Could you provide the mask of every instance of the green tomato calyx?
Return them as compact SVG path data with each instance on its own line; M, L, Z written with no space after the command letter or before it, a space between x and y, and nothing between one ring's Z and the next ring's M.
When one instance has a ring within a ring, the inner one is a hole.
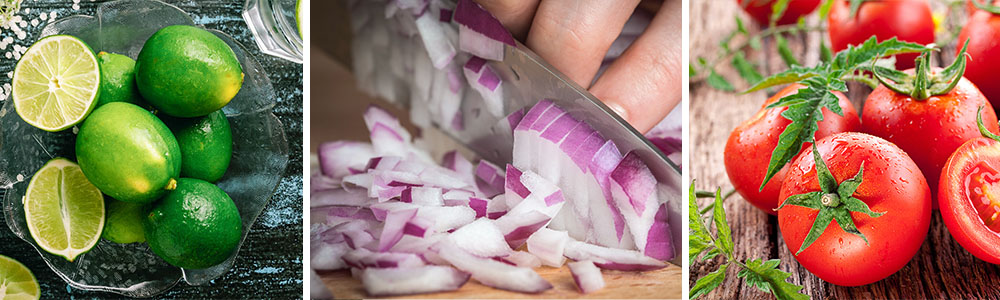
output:
M873 65L872 70L874 76L880 83L896 93L907 95L916 100L925 100L933 96L950 93L961 79L966 67L966 49L968 45L967 41L953 63L939 72L935 72L931 66L930 50L924 52L915 60L916 68L913 75L894 69Z

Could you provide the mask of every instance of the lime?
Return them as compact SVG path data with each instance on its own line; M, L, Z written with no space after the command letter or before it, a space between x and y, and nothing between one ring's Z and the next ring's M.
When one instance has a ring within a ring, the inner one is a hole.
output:
M97 56L101 71L101 75L100 94L97 106L112 102L126 102L141 105L141 97L137 89L135 82L135 61L126 56L102 51Z
M120 201L147 203L159 198L168 190L173 189L180 172L181 154L177 141L167 127L155 116L148 111L131 103L119 102L111 102L96 109L81 125L76 142L76 153L78 161L86 177L104 193Z
M14 69L12 84L12 95L17 113L27 123L45 131L60 131L73 126L81 121L89 114L96 104L100 89L101 73L97 59L89 46L76 37L65 35L56 35L43 38L33 44L24 54Z
M295 11L296 9L295 15L297 30L299 34L300 38L304 38L303 33L302 35L301 17L300 19L301 11L301 0L297 0L296 2Z
M232 137L229 123L223 111L219 110L202 117L194 118L176 118L164 117L163 120L175 135L181 150L182 161L180 175L184 177L195 178L211 182L218 181L226 172L232 156Z
M221 39L212 33L198 27L182 25L173 25L161 29L152 35L146 42L138 55L136 69L136 81L140 92L144 99L161 111L171 116L186 118L204 116L225 106L240 90L243 79L242 68L233 50Z
M40 299L40 290L39 285L36 279L29 269L19 262L6 256L0 255L0 299L9 300L17 300Z
M61 256L71 261L81 254L90 250L98 241L104 227L105 211L103 195L84 175L79 165L63 158L55 158L46 163L32 178L27 188L23 201L26 219L30 234L41 248L50 253Z
M146 212L147 205L139 203L124 202L111 199L105 203L107 208L106 222L102 237L103 238L116 243L129 243L144 242L145 238L142 226L142 220Z
M242 223L238 209L229 196L215 185L199 179L182 178L177 181L177 188L162 199L154 203L152 209L144 219L143 226L147 241L152 251L172 265L190 269L203 269L220 263L233 254L241 238L242 232Z

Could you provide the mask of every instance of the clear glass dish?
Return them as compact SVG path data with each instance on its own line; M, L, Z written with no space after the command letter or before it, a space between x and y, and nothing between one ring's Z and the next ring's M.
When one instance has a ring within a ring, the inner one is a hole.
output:
M50 133L35 128L22 121L13 108L12 101L6 101L0 111L0 185L7 190L2 204L7 224L16 235L33 246L54 272L74 288L111 292L132 297L149 297L165 291L182 280L191 285L205 285L229 271L234 264L239 250L221 264L205 269L181 269L170 265L152 253L146 244L115 244L102 239L95 247L72 262L46 252L38 247L28 231L21 200L31 176L47 161L54 157L75 158L74 148L76 127L62 132ZM254 222L269 201L288 162L288 146L281 123L272 112L275 101L274 89L263 68L230 36L219 31L209 30L226 42L236 53L245 74L243 86L236 96L224 109L232 128L234 145L231 164L225 176L216 184L230 195L239 209L244 226L241 246ZM157 1L124 0L102 4L94 16L71 16L56 20L44 27L39 37L57 34L69 34L81 38L95 50L119 53L135 58L147 38L160 28L175 24L195 25L191 17L177 7Z
M298 0L246 0L243 11L243 17L251 31L258 46L262 52L297 63L303 63L303 42L297 20Z

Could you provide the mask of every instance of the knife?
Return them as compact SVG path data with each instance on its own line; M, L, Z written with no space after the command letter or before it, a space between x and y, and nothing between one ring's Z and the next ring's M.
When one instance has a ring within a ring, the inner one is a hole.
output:
M517 41L515 46L505 45L503 61L487 61L489 65L501 79L505 115L530 107L544 99L550 100L578 120L583 120L605 137L613 141L622 153L635 152L643 159L658 181L661 194L667 196L668 221L676 257L670 262L680 267L683 241L682 189L680 169L677 162L673 162L639 132L594 96L568 78L521 43ZM461 108L461 117L464 123L464 130L458 131L440 128L447 134L483 158L500 165L512 163L513 143L512 135L497 132L496 125L506 117L490 115L479 93L466 91Z

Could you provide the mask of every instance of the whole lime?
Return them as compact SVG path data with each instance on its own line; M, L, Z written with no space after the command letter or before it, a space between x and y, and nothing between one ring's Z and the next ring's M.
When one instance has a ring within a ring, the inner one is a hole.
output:
M96 108L80 127L76 142L76 150L77 160L85 176L102 192L120 201L147 203L159 198L175 187L181 165L181 152L176 140L169 128L150 112L134 104L123 102L112 102Z
M105 52L100 52L97 56L101 71L101 78L100 91L97 106L112 102L126 102L141 105L141 97L136 86L135 79L135 61L128 57L123 55Z
M217 264L227 259L236 249L242 236L242 222L238 209L229 196L215 185L199 179L182 178L178 180L177 188L155 203L143 222L143 227L147 241L152 251L172 265L189 269L203 269Z
M216 182L224 175L229 165L232 155L232 136L229 122L221 109L203 117L191 118L180 118L164 117L163 120L173 133L179 144L183 159L182 159L180 176L200 179L211 182Z
M212 33L198 27L183 25L174 25L160 29L147 40L138 54L136 66L136 83L141 94L148 102L161 111L171 116L186 118L204 116L225 106L240 90L243 80L242 68L233 50L221 39Z
M119 201L110 198L106 203L106 218L102 238L117 243L131 243L144 242L145 238L142 226L142 221L147 209L147 204Z

